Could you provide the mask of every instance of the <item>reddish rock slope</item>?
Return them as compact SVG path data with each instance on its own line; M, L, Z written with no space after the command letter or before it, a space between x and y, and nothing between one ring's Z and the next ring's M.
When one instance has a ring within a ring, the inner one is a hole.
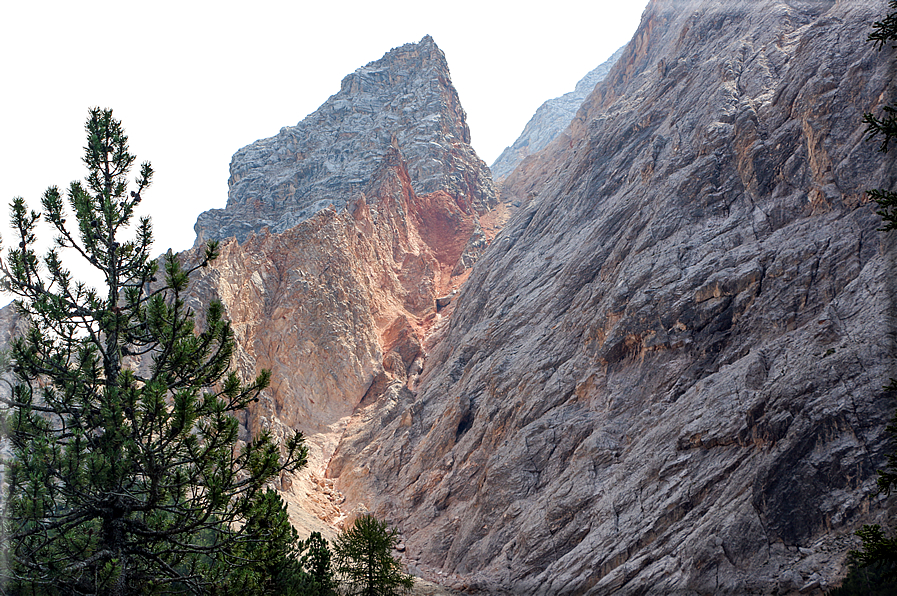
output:
M201 236L223 236L220 257L193 283L193 301L197 308L212 298L222 299L238 340L238 367L248 377L267 367L273 372L273 383L244 421L247 437L265 427L280 435L294 428L304 431L312 447L310 468L298 478L284 478L279 485L292 505L296 525L330 532L340 518L342 499L323 478L324 469L340 439L349 418L360 404L377 402L385 394L414 387L426 355L425 338L444 313L441 307L466 278L472 265L496 233L504 215L495 208L495 194L487 168L468 145L467 127L442 53L429 37L392 51L344 80L342 90L299 126L241 151L233 160L229 208L204 214L197 226ZM307 161L331 159L334 148L325 146L326 131L317 128L324 119L332 130L363 143L363 154L344 156L355 159L352 184L345 184L345 171L306 169ZM314 205L280 205L292 225L283 229L266 227L286 179L314 192L326 192L327 200ZM308 143L305 160L283 160L283 137L301 133ZM350 116L368 106L373 97L384 110L374 119ZM368 500L366 495L355 495L350 504L356 509ZM403 115L397 122L387 117L394 108ZM406 121L416 122L413 135Z

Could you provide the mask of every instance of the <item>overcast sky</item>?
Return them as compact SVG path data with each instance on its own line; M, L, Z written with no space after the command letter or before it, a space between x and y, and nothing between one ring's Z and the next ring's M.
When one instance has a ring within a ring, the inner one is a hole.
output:
M190 247L194 239L193 225L200 211L226 205L229 158L242 146L277 133L282 126L295 125L337 91L344 76L396 47L431 34L448 59L453 81L468 116L473 147L488 165L514 141L541 102L573 90L577 81L630 39L648 0L555 0L528 10L522 2L457 1L443 2L293 2L259 0L255 2L131 1L66 1L18 1L5 3L0 22L0 119L0 202L7 204L18 195L37 208L41 194L52 183L64 187L85 174L81 160L87 111L90 106L110 107L123 122L139 161L151 161L157 174L141 206L152 216L156 232L156 253Z

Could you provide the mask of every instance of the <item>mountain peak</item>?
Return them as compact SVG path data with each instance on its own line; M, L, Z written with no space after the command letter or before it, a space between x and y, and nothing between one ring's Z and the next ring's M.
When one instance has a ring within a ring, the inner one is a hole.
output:
M478 210L496 202L489 171L470 146L470 135L465 113L451 81L446 57L428 34L421 41L397 47L343 78L339 92L294 127L284 127L276 136L258 141L239 150L231 160L227 207L202 213L196 223L197 242L235 236L241 242L266 226L272 232L282 232L330 205L340 209L363 193L382 158L391 147L399 149L405 158L414 191L420 195L441 190Z
M444 54L438 47L431 36L426 35L417 43L408 43L392 49L381 58L355 70L342 79L341 91L350 94L361 90L372 91L379 88L389 93L399 88L410 79L418 78L422 75L442 76L450 83L449 68Z

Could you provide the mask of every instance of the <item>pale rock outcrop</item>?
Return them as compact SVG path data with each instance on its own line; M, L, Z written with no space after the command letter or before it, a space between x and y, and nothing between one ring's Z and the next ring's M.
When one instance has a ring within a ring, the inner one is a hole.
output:
M573 91L556 98L545 101L537 110L514 143L506 148L490 167L494 180L499 181L507 177L523 159L542 150L562 132L567 128L585 99L599 82L604 80L611 68L623 54L625 46L617 50L604 62L584 76L576 85Z
M838 579L858 524L883 518L885 503L872 491L889 442L884 428L894 406L881 387L895 372L895 238L878 231L880 221L864 196L865 187L897 185L895 160L864 139L862 115L896 96L893 48L878 52L865 40L871 21L885 13L886 2L652 0L623 56L580 109L570 128L541 154L527 158L505 182L504 191L522 206L476 264L446 326L437 331L419 383L395 390L356 412L329 467L336 486L403 530L407 557L418 569L477 593L528 595L819 593Z

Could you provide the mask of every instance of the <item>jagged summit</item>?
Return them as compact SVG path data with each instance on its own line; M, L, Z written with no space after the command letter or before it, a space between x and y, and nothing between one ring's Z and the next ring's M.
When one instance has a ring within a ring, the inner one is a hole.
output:
M469 145L470 135L465 113L452 83L445 56L428 34L421 41L392 49L381 58L356 70L342 80L340 91L294 127L284 127L276 136L258 141L239 150L231 160L227 207L201 213L195 226L198 241L235 236L241 243L251 233L266 227L273 232L285 231L331 204L339 209L363 193L380 161L390 148L398 149L404 157L415 193L422 194L443 190L452 196L464 209L482 210L495 202L489 170Z

